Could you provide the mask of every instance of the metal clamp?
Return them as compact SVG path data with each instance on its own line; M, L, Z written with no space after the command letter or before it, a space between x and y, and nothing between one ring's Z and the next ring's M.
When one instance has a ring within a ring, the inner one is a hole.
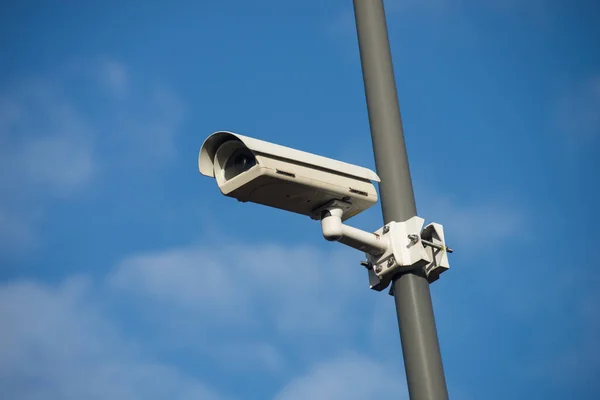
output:
M398 272L421 268L424 268L428 281L432 283L438 279L440 274L449 268L447 253L453 253L452 249L446 246L442 225L435 223L429 224L423 229L424 220L416 216L404 222L391 222L374 233L387 243L386 250L383 254L377 255L366 253L367 262L372 268L368 268L369 284L371 289L381 291L388 287L391 281Z
M433 223L428 225L423 229L424 219L416 216L404 222L390 222L373 233L354 228L343 223L344 203L335 200L317 209L320 217L323 236L327 241L337 241L348 246L365 252L367 260L360 263L368 269L369 284L372 289L380 291L386 288L398 272L419 268L423 268L430 283L438 279L440 274L449 268L447 253L451 253L452 249L448 248L445 243L443 228L440 224Z

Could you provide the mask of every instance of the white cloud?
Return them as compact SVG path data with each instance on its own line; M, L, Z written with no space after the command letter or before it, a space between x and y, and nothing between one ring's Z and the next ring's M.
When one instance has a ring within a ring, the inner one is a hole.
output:
M323 363L315 362L347 350L344 337L352 342L358 325L352 322L362 316L352 297L362 301L367 293L366 278L357 264L337 255L308 248L292 248L264 245L255 247L234 246L221 249L192 247L131 257L121 262L105 282L132 295L134 303L142 304L143 320L161 312L153 301L165 303L159 324L167 326L177 325L179 316L198 325L188 325L191 340L168 329L156 333L165 344L166 348L147 337L136 343L135 336L126 337L107 313L105 286L96 287L84 278L70 278L57 285L48 285L29 281L0 285L0 372L0 397L15 399L59 399L98 398L123 399L146 398L217 399L222 398L204 384L171 366L153 360L152 351L182 350L232 376L259 372L271 384L285 379L301 365L316 365L307 375L293 380L277 398L290 399L317 391L326 397L303 397L308 398L345 398L348 387L356 395L384 395L402 389L400 376L372 360L354 356ZM220 336L208 336L202 341L202 332L217 327L224 317L243 323L245 318L229 309L228 297L235 293L236 308L245 303L249 319L270 319L271 333L255 340L247 324L239 325ZM234 278L224 285L224 275L212 271L223 271ZM294 340L292 344L280 348L280 341ZM325 319L319 319L320 309L327 309ZM348 279L347 275L356 275L356 279ZM119 310L128 303L120 303Z
M262 342L248 342L240 337L236 341L228 342L224 345L210 346L209 353L219 365L231 373L240 373L245 374L249 372L255 372L259 369L262 373L267 372L273 374L280 374L284 372L288 366L284 354L275 346L271 344ZM237 360L232 363L231 360Z
M22 163L22 169L30 182L46 184L57 191L68 190L82 185L89 181L93 172L93 163L89 147L75 138L63 137L45 138L26 140L23 144L23 150L16 161Z
M173 367L155 362L148 354L137 351L134 345L126 340L109 320L104 317L90 295L94 288L83 278L71 278L56 286L45 285L33 282L10 283L0 286L0 359L0 398L14 399L75 400L87 398L124 400L131 399L217 399L221 398L203 383L182 373Z
M33 225L39 219L41 204L40 199L54 199L69 196L77 192L91 180L95 171L95 160L91 144L92 134L91 129L82 119L72 103L56 93L52 85L38 82L30 82L24 84L12 93L0 96L0 169L5 172L0 177L0 211L4 223L0 224L0 235L3 239L0 250L28 248L37 242Z
M325 253L317 249L306 247L285 247L273 245L249 246L232 245L228 246L206 247L192 246L139 255L128 258L120 262L109 279L112 286L123 291L135 293L199 312L214 311L212 315L222 322L232 321L247 322L247 315L255 311L265 316L278 330L290 333L305 332L330 335L334 334L342 323L352 323L354 316L343 313L343 309L360 297L355 294L368 293L366 273L358 264L359 255L352 253Z
M13 93L0 97L0 137L3 145L0 151L0 162L4 170L12 173L3 175L1 182L19 187L30 186L37 184L41 185L40 189L49 190L54 194L69 193L88 182L92 178L94 161L91 145L91 129L76 110L74 104L56 93L56 89L47 83L34 82L22 86Z
M367 358L358 356L353 356L319 364L315 366L303 376L293 380L276 396L276 400L298 400L315 399L342 400L388 398L403 399L408 398L406 387L400 383L404 380L401 372Z
M72 198L83 190L101 174L129 171L131 166L148 165L145 161L152 160L153 164L170 159L175 155L175 143L176 133L184 113L182 104L173 93L152 83L141 88L132 84L134 80L125 65L115 60L103 60L96 63L75 63L67 65L63 70L27 79L17 80L0 95L0 168L5 172L0 177L0 214L6 223L0 225L1 251L24 249L37 242L35 223L53 201ZM107 89L111 96L103 96Z
M232 274L225 266L218 262L218 255L199 249L187 249L183 248L129 257L120 263L114 273L110 278L110 282L114 287L131 290L137 293L148 294L178 306L189 308L206 307L223 310L233 308L240 302L236 295L237 291L226 291L232 282L228 277Z

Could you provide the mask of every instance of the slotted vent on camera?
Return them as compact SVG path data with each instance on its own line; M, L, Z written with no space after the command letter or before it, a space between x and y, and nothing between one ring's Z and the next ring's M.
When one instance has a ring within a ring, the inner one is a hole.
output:
M368 197L368 193L364 191L352 188L349 188L349 190L352 194L353 193L361 195Z
M286 176L293 177L294 179L296 175L295 174L291 172L285 171L278 169L276 169L276 173Z

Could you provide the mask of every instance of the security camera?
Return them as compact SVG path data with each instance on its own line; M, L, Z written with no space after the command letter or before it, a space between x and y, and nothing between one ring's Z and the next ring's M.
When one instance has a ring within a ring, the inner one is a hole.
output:
M201 174L215 179L220 190L223 194L243 202L252 202L309 216L316 220L320 220L323 237L329 241L336 241L364 252L368 260L361 263L368 269L369 284L372 289L380 291L386 288L399 271L423 268L430 282L437 280L440 274L449 269L447 253L453 252L446 244L442 225L433 223L423 229L424 220L416 215L406 221L391 221L375 232L368 232L347 225L342 222L375 204L378 198L373 182L381 181L376 173L365 168L226 131L219 131L209 136L203 143L199 153L198 166Z
M201 174L215 179L222 194L244 202L252 202L309 216L320 221L325 206L335 200L342 211L341 219L345 220L376 204L378 197L373 182L381 181L376 173L366 168L229 132L219 131L209 136L204 142L199 153L198 166Z

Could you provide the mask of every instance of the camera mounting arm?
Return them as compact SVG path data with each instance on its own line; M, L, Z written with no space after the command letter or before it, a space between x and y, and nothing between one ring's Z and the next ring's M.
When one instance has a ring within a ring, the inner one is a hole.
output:
M369 254L380 255L386 251L388 244L377 235L373 233L368 232L343 224L342 219L343 212L342 208L330 207L321 212L321 225L324 238L329 241L337 241L351 247Z
M362 263L368 270L370 288L380 291L387 287L396 273L400 270L409 270L423 267L430 283L438 279L440 274L449 268L448 258L447 254L453 250L446 246L442 225L434 223L430 224L423 229L424 220L416 216L404 222L391 222L373 233L368 232L343 224L342 217L344 212L345 202L334 200L314 211L320 214L322 232L325 239L329 241L336 241L366 253L367 261Z

